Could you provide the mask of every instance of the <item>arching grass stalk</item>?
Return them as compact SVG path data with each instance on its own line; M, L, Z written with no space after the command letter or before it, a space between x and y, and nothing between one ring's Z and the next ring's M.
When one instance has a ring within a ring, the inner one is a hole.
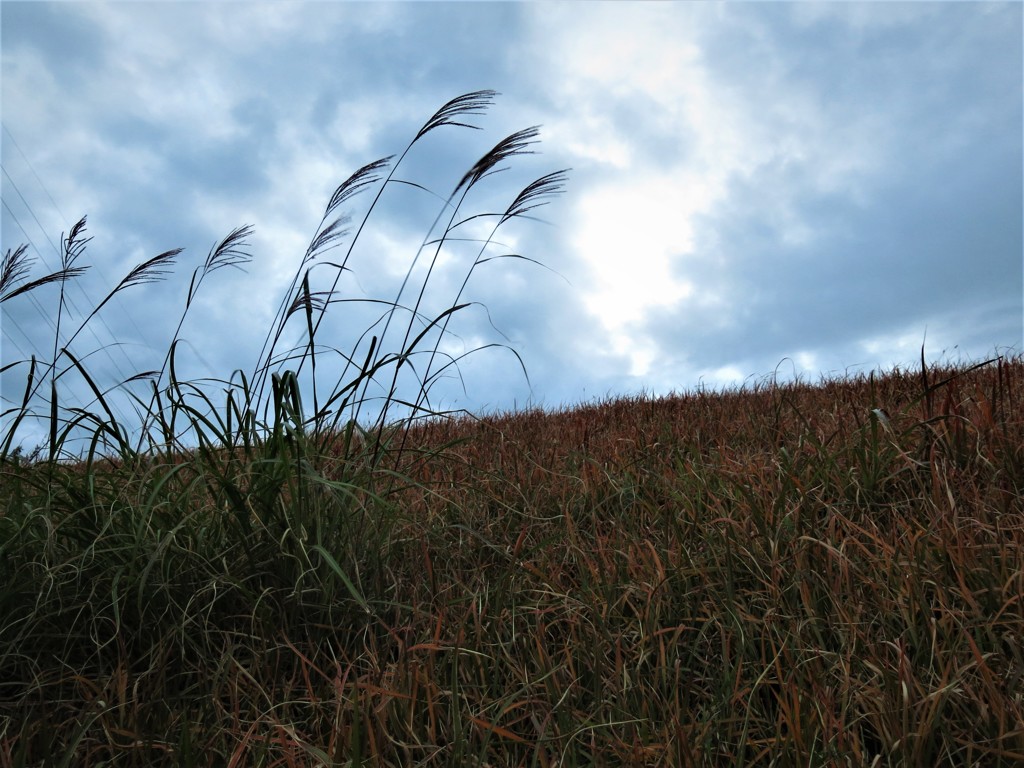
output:
M153 392L149 404L144 411L142 427L137 450L142 453L143 441L147 438L150 423L162 415L162 410L155 407L160 399L160 387L165 374L172 362L183 325L201 284L208 275L224 267L232 267L240 269L251 261L252 257L246 250L248 237L252 234L253 228L250 224L235 229L211 249L204 263L193 271L185 303L162 366L151 383ZM176 439L172 421L161 419L162 441L168 453L173 449Z
M424 124L403 151L395 164L391 167L392 154L361 167L336 189L329 202L317 231L281 304L272 332L265 342L257 363L255 380L259 398L263 394L267 374L272 366L274 351L289 317L300 309L306 312L308 344L299 361L297 373L301 373L306 358L315 367L315 337L355 246L386 188L404 159L416 143L436 128L448 126L479 128L463 121L465 117L482 115L497 94L489 89L465 94L449 101ZM343 215L327 223L335 211L344 203L367 188L381 181L381 173L390 166L391 170L379 186L376 194L353 237L340 264L333 265L337 270L330 290L313 295L308 288L309 264L325 252L338 246L340 241L348 232L341 228L350 220ZM321 414L314 375L314 413ZM347 364L341 375L342 382L354 362L352 357L346 357ZM317 313L316 322L311 321L314 308ZM304 290L296 292L300 282ZM367 372L361 369L359 379Z
M525 187L503 213L483 244L475 260L467 272L454 301L458 304L476 267L491 260L508 258L525 260L535 264L540 264L536 260L517 254L505 254L485 258L484 255L493 242L500 227L511 219L525 217L528 212L549 202L549 197L562 193L566 179L567 170L560 170L542 176ZM447 365L431 375L431 369L441 339L446 331L450 315L444 321L428 363L424 378L426 385L421 394L426 395L434 378L443 372ZM458 222L453 229L478 216Z
M409 349L409 341L431 275L449 235L456 228L455 219L472 187L495 170L498 164L514 156L530 153L528 149L538 134L537 126L515 132L505 138L481 158L462 178L445 203L427 237L432 233L434 228L447 209L451 209L450 218L441 237L434 241L435 248L427 274L420 288L404 337L402 348ZM392 380L378 424L378 435L385 424L388 406L394 401L400 369L410 359L407 355L395 364ZM421 251L429 243L425 241L413 262L399 291L398 303ZM429 393L426 387L422 385L415 404L425 401ZM468 305L458 305L461 293L451 305L459 310ZM443 320L443 328L446 329L452 313L450 311ZM430 360L437 354L440 340L439 335ZM419 409L414 407L411 415L415 416ZM456 197L459 201L452 205Z

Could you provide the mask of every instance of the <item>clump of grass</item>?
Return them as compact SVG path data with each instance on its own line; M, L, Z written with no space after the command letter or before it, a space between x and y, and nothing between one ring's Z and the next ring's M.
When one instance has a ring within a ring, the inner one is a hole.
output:
M49 286L59 286L52 357L5 363L1 372L22 368L27 380L21 399L5 409L0 449L0 668L0 763L125 761L233 758L229 749L203 743L192 722L221 722L239 711L232 701L249 680L257 684L251 704L264 707L277 691L272 681L297 648L316 649L343 632L346 643L392 617L401 541L394 536L404 512L386 497L409 481L394 470L405 429L432 409L429 394L438 379L459 364L440 350L453 316L471 307L462 294L477 267L495 258L523 258L493 254L497 230L561 193L567 172L550 173L527 185L503 211L466 212L467 195L509 162L531 152L539 131L529 127L502 140L472 165L446 199L393 300L360 300L382 309L378 319L347 352L320 344L316 337L329 306L345 302L337 293L355 248L385 192L398 184L427 189L397 174L406 155L429 134L441 129L470 128L498 94L481 90L450 100L423 125L401 155L368 163L338 186L283 298L253 370L208 383L181 380L176 359L187 317L201 286L217 271L247 265L250 225L233 229L192 273L182 311L160 370L142 371L110 388L92 376L75 345L81 333L115 296L166 277L182 252L175 248L136 265L84 318L71 319L64 288L88 268L80 264L88 242L85 217L64 237L61 269L30 281L27 247L6 251L0 270L0 302ZM470 221L492 221L453 301L436 315L425 314L425 298L435 263ZM94 395L93 405L80 408L63 405L64 384L75 376ZM45 425L46 442L26 460L17 438L32 421ZM356 195L377 190L354 234L344 209ZM139 416L138 425L116 418L113 391L128 391ZM431 260L414 301L406 295L419 259ZM335 271L329 289L315 289L314 269ZM330 356L344 363L340 377L324 382ZM400 386L400 376L411 372L418 386L411 397ZM305 340L287 348L295 324ZM245 745L245 730L237 723L228 729ZM341 260L328 261L324 255L344 248Z

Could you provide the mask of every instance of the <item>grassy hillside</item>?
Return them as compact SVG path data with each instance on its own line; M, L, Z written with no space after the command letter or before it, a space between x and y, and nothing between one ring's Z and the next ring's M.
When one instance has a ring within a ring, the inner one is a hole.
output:
M741 391L616 400L568 410L429 421L390 435L376 465L349 440L349 459L301 439L182 457L79 469L48 463L4 463L0 611L0 763L175 765L1016 765L1024 759L1024 361L1016 357L969 370L937 369L805 384L761 384Z
M6 390L0 424L0 766L561 766L679 765L1009 766L1024 764L1024 360L1020 355L951 369L921 369L811 384L766 382L737 391L617 400L559 411L454 418L430 411L430 389L459 363L442 351L474 270L499 257L491 252L498 230L561 193L564 170L536 178L496 214L462 211L470 191L530 149L538 132L531 127L504 138L471 167L445 200L393 300L366 300L380 316L347 351L323 344L316 337L328 305L354 306L337 293L354 248L381 195L394 184L426 189L396 173L406 154L432 130L468 127L496 95L484 90L455 98L425 123L401 156L368 163L338 187L279 307L254 370L194 383L177 377L177 351L187 314L207 277L247 262L248 226L233 230L194 271L163 364L119 382L96 381L78 337L116 294L167 275L178 248L136 265L83 319L71 316L64 285L84 274L85 218L64 239L60 270L29 280L28 246L7 251L0 265L0 304L37 291L56 320L52 354L0 364L26 381L20 399ZM469 221L494 224L449 302L425 301L432 271L450 240L465 245ZM349 228L343 209L357 193L377 192L359 225ZM125 424L112 400L124 394L141 423ZM46 436L38 451L20 451L30 426ZM313 268L327 265L327 282L312 280Z

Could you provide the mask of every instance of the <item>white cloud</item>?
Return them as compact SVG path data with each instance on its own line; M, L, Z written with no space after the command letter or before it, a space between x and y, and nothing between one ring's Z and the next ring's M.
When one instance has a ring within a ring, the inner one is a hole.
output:
M801 303L815 287L801 285L799 262L813 256L817 262L849 252L838 238L848 237L840 211L855 212L875 206L891 179L916 170L904 160L925 103L949 97L944 86L920 88L933 71L927 32L914 28L916 50L903 51L884 43L885 59L863 59L864 50L881 43L868 37L877 25L853 13L837 25L829 12L812 18L787 5L768 9L599 4L585 17L566 7L538 9L531 17L538 71L557 74L540 80L551 101L565 106L550 124L549 135L578 171L571 205L571 247L586 276L577 282L585 309L596 319L591 333L603 339L608 354L626 359L631 376L649 378L668 368L685 375L685 353L650 334L645 320L655 310L687 307L689 323L753 340L766 329L744 309L748 301L737 281L750 279L731 262L751 256L726 249L758 244L774 256L793 255L761 301ZM811 351L780 350L809 371L819 360ZM914 25L919 13L894 13L882 26ZM836 277L862 266L851 264L807 271ZM726 365L705 373L717 382L736 372ZM932 125L937 148L955 131ZM827 33L843 41L836 50L818 43ZM791 27L777 23L792 11L799 17ZM886 345L893 360L910 347ZM791 333L790 326L768 323L773 333ZM955 130L960 140L974 141L970 131ZM842 294L842 282L823 289ZM842 23L857 28L852 36L843 31ZM708 221L726 230L707 231ZM805 27L826 24L810 34Z
M674 276L674 264L679 257L692 251L691 217L706 205L698 188L681 185L675 180L663 177L638 179L634 176L582 193L577 203L572 227L576 234L572 241L576 253L587 265L589 274L584 289L583 304L612 340L613 350L630 358L633 376L645 375L656 353L636 330L650 308L675 305L693 294L694 284Z

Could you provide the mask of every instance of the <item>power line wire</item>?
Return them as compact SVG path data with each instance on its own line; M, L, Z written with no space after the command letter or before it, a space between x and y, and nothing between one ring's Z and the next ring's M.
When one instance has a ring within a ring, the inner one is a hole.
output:
M100 351L109 360L122 383L130 378L111 353L110 346L116 346L130 367L135 366L120 344L103 342L90 321L88 331L96 341ZM36 215L31 204L27 200L5 167L0 162L0 166L7 181L31 216L53 250L60 256L60 251L49 236ZM45 194L63 220L67 222L45 185L5 124L3 130L20 154ZM52 271L46 258L30 236L18 217L4 199L3 205L8 214L26 238L45 266ZM35 295L30 293L29 297L36 311L57 335L57 328L50 313L44 309ZM138 326L131 314L126 311L118 296L114 299L141 340L151 349L155 349ZM30 335L12 318L8 318L26 341L35 346ZM71 294L66 294L65 299L74 312L81 317L86 316L80 311ZM112 340L117 338L104 317L100 314L97 318ZM71 399L81 405L82 401L74 387L65 386L66 394L71 395ZM4 333L6 337L11 341L26 361L30 358L9 333ZM110 405L124 423L129 423L115 399ZM73 283L89 303L89 297L82 285L77 282ZM102 270L98 265L94 265L101 278L107 280ZM64 340L58 337L58 343Z
M5 123L0 120L0 125L13 144L38 183L40 187L69 230L71 225L50 194L45 184L39 176L30 160L25 154ZM116 295L112 301L124 314L133 329L142 342L151 348L156 348L138 326L134 318L123 305L120 295ZM115 284L107 277L100 264L92 264L100 278L108 285ZM44 233L56 253L60 254L60 250L53 244L45 230L33 214L37 224ZM99 320L112 338L116 338L105 319L100 315ZM125 360L132 366L132 362L122 350ZM79 286L85 296L89 299L83 288ZM5 169L4 174L10 178ZM26 204L31 213L31 207Z

